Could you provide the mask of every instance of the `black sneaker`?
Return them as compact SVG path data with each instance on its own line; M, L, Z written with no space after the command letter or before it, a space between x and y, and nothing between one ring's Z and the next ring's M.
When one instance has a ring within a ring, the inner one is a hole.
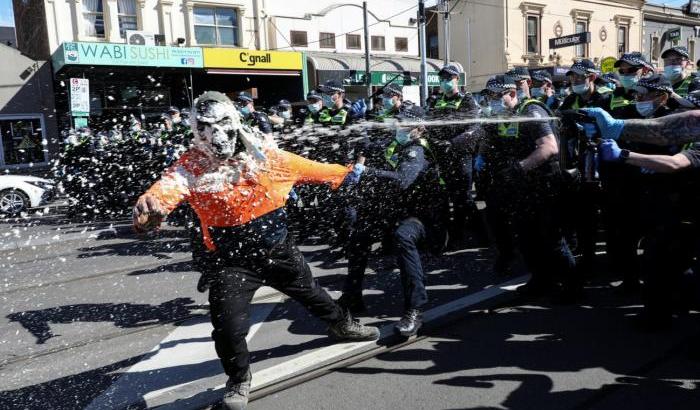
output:
M362 297L362 293L343 293L337 301L338 304L345 309L356 315L362 313L366 313L367 309Z
M223 402L223 408L227 410L242 410L246 409L251 386L252 375L249 369L246 378L242 381L233 381L229 378L226 384Z
M361 324L348 313L345 318L338 322L329 326L328 331L330 336L338 340L349 341L364 341L377 340L380 334L378 328L373 326L365 326Z
M415 335L422 326L422 315L420 310L414 309L409 309L395 326L395 329L401 336L408 337Z

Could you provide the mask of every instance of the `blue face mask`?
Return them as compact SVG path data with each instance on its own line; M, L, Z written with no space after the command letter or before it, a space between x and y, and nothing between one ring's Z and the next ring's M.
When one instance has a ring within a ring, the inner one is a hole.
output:
M321 108L319 103L312 103L314 104L309 104L307 105L307 109L312 113L316 113L320 111L320 107Z
M608 88L614 91L616 88L616 84L614 83L608 83L606 84Z
M523 90L517 90L516 94L519 101L521 101L521 102L527 99L528 97L525 91Z
M681 65L669 65L664 67L664 74L669 80L673 82L677 80L681 77L683 73L683 69Z
M291 112L287 110L288 111L284 111L280 112L280 116L285 119L290 119L291 117Z
M328 108L330 108L334 106L335 105L334 102L332 98L333 97L328 95L324 95L322 96L323 100L323 105Z
M573 85L572 88L573 92L579 95L583 95L587 93L589 91L589 87L587 83L585 83L581 84Z
M638 102L634 105L638 113L645 118L651 116L656 110L655 102L653 101L645 101L641 102Z
M637 84L639 80L639 78L635 75L621 75L620 78L620 82L623 87L627 90L634 88Z
M494 115L499 115L504 114L507 110L507 109L501 97L501 99L495 100L490 101L489 105L491 110L491 114Z
M398 143L402 145L404 145L410 142L411 138L410 134L410 130L407 129L397 128L395 134L395 138Z
M246 106L240 108L240 110L241 114L245 117L249 116L251 112L250 109L250 107L246 105Z
M482 116L486 116L487 117L492 115L492 108L489 104L488 106L482 106L481 109Z
M382 102L384 109L389 110L394 107L395 103L394 104L394 99L391 97L383 97L382 100Z
M544 96L545 94L544 90L541 88L533 88L531 91L533 98L539 98Z
M455 88L454 82L450 79L451 80L441 80L440 83L440 87L443 92L447 93L451 93Z

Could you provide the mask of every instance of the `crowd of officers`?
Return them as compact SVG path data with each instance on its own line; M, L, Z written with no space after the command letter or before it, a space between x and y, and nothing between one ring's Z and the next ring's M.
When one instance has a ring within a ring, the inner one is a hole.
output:
M654 329L670 325L673 316L687 308L697 295L690 295L697 266L698 245L694 207L696 203L700 145L661 146L605 140L581 110L596 107L619 119L655 118L700 107L700 82L685 47L674 47L663 53L664 69L660 72L638 52L625 53L615 64L615 72L602 74L590 60L577 61L566 74L567 84L558 91L549 72L518 67L490 79L479 94L462 93L458 84L461 72L456 65L446 65L440 72L440 93L430 97L427 110L403 99L402 87L392 82L382 88L369 111L364 101L348 102L342 82L330 81L307 95L307 106L296 110L284 99L267 117L254 111L252 98L243 92L239 97L243 115L264 132L280 131L279 143L286 149L300 151L317 159L348 163L360 160L362 176L348 197L331 203L338 210L333 228L348 258L348 273L340 303L354 313L365 311L362 294L364 276L372 243L381 242L383 249L395 251L403 285L405 314L395 327L403 335L413 335L421 326L421 311L428 301L420 252L441 253L450 239L461 239L468 231L478 241L490 238L498 252L493 268L498 275L509 275L518 254L522 259L532 279L518 290L523 297L545 297L574 302L580 299L585 281L591 279L596 254L605 251L610 273L622 280L618 291L626 293L642 292L647 306L639 323ZM333 149L309 149L285 142L284 134L295 128L314 125L339 129L361 129L364 136L343 150L348 134L337 133ZM291 209L315 194L302 187L291 193ZM485 210L477 209L477 199L485 201Z
M661 73L637 51L623 55L615 64L615 73L602 74L590 60L580 60L566 73L567 85L557 90L550 74L519 67L490 79L479 94L464 93L459 86L460 68L449 63L440 70L440 92L430 97L427 109L404 99L401 85L389 82L374 96L371 110L365 100L349 102L341 81L331 80L309 93L302 108L284 99L266 112L256 110L253 97L245 91L238 94L235 102L246 125L256 128L284 149L320 161L354 164L360 178L339 197L318 187L299 186L290 191L287 209L292 221L318 231L324 221L348 259L348 274L339 303L354 314L365 310L362 294L364 277L373 243L381 242L383 250L396 252L403 290L405 312L395 329L404 336L414 335L422 325L422 310L428 301L421 252L441 253L450 240L472 238L481 243L490 239L499 253L492 268L497 275L509 275L519 254L532 278L518 290L523 297L549 297L565 301L578 301L585 281L591 278L596 253L605 250L611 274L621 276L621 292L643 292L647 307L642 323L655 328L664 327L693 300L687 294L693 271L699 273L696 213L700 145L666 147L601 141L599 131L579 110L597 106L617 119L654 118L685 110L700 109L700 78L694 72L685 47L674 47L663 53L664 69ZM128 135L161 139L190 134L187 121L174 106L155 130L145 133L135 118ZM199 289L206 289L209 278L203 276ZM485 210L477 208L477 199L485 202ZM307 135L322 136L316 139L304 140Z

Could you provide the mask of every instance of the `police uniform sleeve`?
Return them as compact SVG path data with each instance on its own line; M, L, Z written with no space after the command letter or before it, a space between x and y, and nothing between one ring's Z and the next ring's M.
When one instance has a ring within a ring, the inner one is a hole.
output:
M523 128L530 137L535 141L546 136L554 133L549 121L534 121L523 124ZM542 107L532 104L525 109L525 116L533 118L548 118L549 114Z
M401 190L405 190L415 182L427 165L427 161L425 157L425 151L423 147L419 145L412 145L402 156L398 167L395 171L381 170L373 168L367 168L366 172L368 176L374 176L388 180L394 183Z
M686 149L681 152L681 154L687 157L691 164L693 168L700 168L700 143L694 143L691 147Z

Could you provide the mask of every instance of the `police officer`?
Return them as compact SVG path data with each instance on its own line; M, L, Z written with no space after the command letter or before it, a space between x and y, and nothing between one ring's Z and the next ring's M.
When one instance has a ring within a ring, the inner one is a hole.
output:
M700 79L696 74L691 71L692 63L689 59L689 54L687 48L683 46L675 46L662 53L661 57L664 62L664 74L671 83L674 91L678 96L687 97L691 83L700 83ZM678 107L673 102L671 108Z
M267 115L261 112L255 110L253 96L247 92L240 92L237 97L236 101L239 108L239 111L243 117L245 125L257 127L266 137L271 137L273 129L271 124Z
M438 159L453 203L455 223L451 225L450 237L458 237L464 234L463 230L465 226L470 225L478 231L481 230L480 219L476 205L471 193L473 178L473 158L476 154L477 148L474 144L461 151L449 150L449 147L439 146L434 149L442 154ZM462 71L456 64L446 64L439 73L441 93L432 105L429 111L429 117L434 120L446 119L451 120L463 118L474 118L479 116L480 108L470 93L460 93L459 88L459 81ZM445 126L443 127L432 127L431 131L434 135L435 142L448 141L470 129L464 126Z
M272 113L269 118L270 121L273 126L273 130L280 132L287 133L291 132L291 129L294 124L294 119L292 116L292 107L290 102L286 99L282 99L270 110Z
M572 272L576 264L562 233L557 206L559 192L558 143L555 132L548 121L521 122L485 126L486 141L483 151L486 164L485 173L489 181L486 196L487 207L499 210L504 221L511 227L517 238L517 245L533 278L519 290L526 295L540 295L551 293L562 283L567 291L575 291ZM536 118L550 118L548 110L541 102L531 99L519 101L515 83L509 76L498 75L490 85L490 96L497 115Z
M634 88L639 80L653 74L654 68L640 52L632 52L621 55L623 56L615 62L614 67L618 70L619 80L621 87L616 87L610 100L610 103L606 110L612 113L617 118L627 118L636 116L633 104L634 98Z
M363 311L362 285L372 242L388 228L393 232L393 240L401 277L404 299L404 315L394 328L402 336L414 336L422 324L421 311L428 299L419 247L428 244L446 244L445 221L447 204L436 163L424 134L424 126L402 126L401 121L420 122L425 112L418 106L412 104L394 116L398 121L395 133L389 138L370 145L370 150L376 155L370 158L360 185L361 202L358 208L358 218L348 246L348 275L340 303L353 311Z
M532 79L528 69L525 67L519 66L521 67L515 67L504 74L512 78L516 85L517 94L520 101L523 101L531 97L530 89L532 84Z
M307 94L306 99L307 104L303 109L299 110L298 114L295 118L295 123L306 125L312 125L319 122L319 117L320 113L323 108L323 98L322 93L318 90L314 89Z
M532 73L532 88L529 90L532 98L537 99L546 105L550 110L555 111L561 104L561 100L556 96L556 92L551 75L547 70L540 70Z
M570 82L573 93L566 98L564 100L559 108L561 110L573 110L585 107L607 107L609 104L609 97L596 91L596 81L599 75L594 63L586 58L573 65L566 75Z
M402 88L399 84L391 83L384 87L381 97L381 103L380 105L381 109L373 115L372 119L374 120L381 121L387 118L391 118L398 114L402 110L403 96Z
M324 108L319 112L318 122L323 125L328 126L345 126L349 124L351 120L349 115L350 107L350 103L345 98L345 90L341 81L337 80L328 80L320 88Z

